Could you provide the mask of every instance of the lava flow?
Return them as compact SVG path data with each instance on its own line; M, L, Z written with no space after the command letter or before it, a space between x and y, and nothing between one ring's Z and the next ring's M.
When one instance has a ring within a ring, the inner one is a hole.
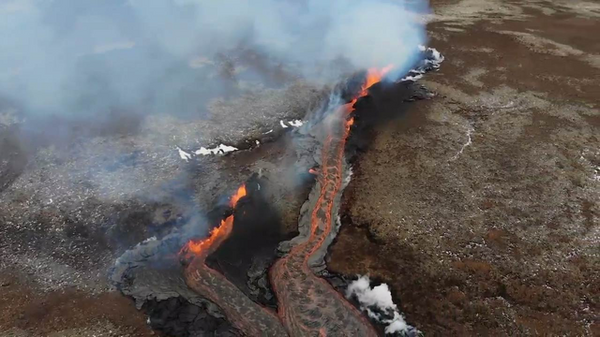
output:
M319 252L323 252L331 241L334 227L332 219L337 212L346 173L346 164L344 156L345 144L354 120L351 114L354 110L354 104L359 98L368 94L368 88L381 80L382 76L392 67L381 70L370 70L360 91L350 103L337 107L331 117L335 119L335 123L322 123L322 127L327 128L321 151L321 165L319 169L313 169L309 171L317 177L317 181L305 205L310 211L299 221L310 221L310 233L303 241L294 246L287 255L276 262L269 272L274 291L278 300L278 310L276 314L252 301L220 273L208 267L205 262L207 256L214 252L230 235L233 227L234 216L230 215L203 240L190 240L179 255L191 261L185 269L184 275L188 286L220 307L231 322L245 335L256 336L377 336L377 333L366 317L362 314L326 281L312 273L310 262ZM231 199L230 206L235 209L238 200L247 194L243 185Z
M350 128L354 121L350 115L358 98L368 94L368 88L379 81L391 67L381 70L370 70L360 92L353 100L336 111L339 119L339 123L332 123L327 133L321 152L321 167L318 172L317 183L308 202L316 198L311 212L306 216L310 218L310 233L304 242L298 244L284 257L276 262L270 272L272 284L278 299L279 308L278 314L290 334L294 336L377 336L376 332L367 319L325 280L315 275L308 264L311 259L323 246L334 228L332 217L336 215L345 173L344 149ZM319 194L313 197L314 192Z
M233 214L221 221L220 225L212 230L207 238L200 240L191 240L182 248L180 255L186 260L190 261L184 271L184 277L189 287L219 306L230 321L240 330L252 336L283 336L287 335L275 313L255 303L219 272L207 266L205 262L207 257L217 249L231 234L234 220ZM235 208L239 200L246 195L246 190L243 184L230 199L230 207Z
M220 245L224 241L228 238L232 231L234 218L233 214L221 221L220 225L211 230L208 237L203 239L190 239L180 252L180 256L190 258L194 257L206 259L206 257L215 251ZM241 185L231 198L229 204L234 210L239 200L247 194L245 185Z

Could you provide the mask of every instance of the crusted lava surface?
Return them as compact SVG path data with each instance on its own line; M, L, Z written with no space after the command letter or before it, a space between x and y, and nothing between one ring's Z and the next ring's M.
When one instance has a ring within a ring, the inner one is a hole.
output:
M331 127L321 150L321 165L318 174L318 181L307 202L309 211L305 213L301 221L310 221L310 235L305 241L298 244L283 258L277 261L271 270L271 280L280 305L278 313L288 330L293 331L290 335L305 336L327 335L336 336L377 336L376 332L367 319L327 282L314 274L308 263L318 250L322 249L325 242L336 229L332 219L337 212L336 203L339 203L343 181L346 174L344 156L344 148L350 125L343 118Z

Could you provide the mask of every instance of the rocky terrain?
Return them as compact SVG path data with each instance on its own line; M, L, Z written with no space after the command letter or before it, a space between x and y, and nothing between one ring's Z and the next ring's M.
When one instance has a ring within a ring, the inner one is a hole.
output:
M438 95L431 100L415 102L409 111L370 130L370 142L354 163L354 177L345 192L340 235L332 247L328 265L331 270L349 275L365 274L389 284L408 322L429 335L562 335L591 336L600 334L600 77L600 3L592 1L568 1L432 0L433 13L427 16L430 43L447 57L440 71L420 81ZM285 231L294 230L305 193L290 168L295 156L289 152L289 136L268 144L285 130L280 122L301 118L323 95L322 89L289 81L290 89L278 90L259 88L238 98L214 100L200 121L164 115L136 118L115 115L76 142L50 142L42 134L29 141L19 109L3 101L0 108L0 336L154 336L143 313L136 310L133 302L113 290L107 282L106 271L125 250L152 236L160 236L164 227L201 216L251 175L272 176L270 195ZM194 151L223 143L249 150L226 156L202 156ZM59 120L47 125L63 125Z

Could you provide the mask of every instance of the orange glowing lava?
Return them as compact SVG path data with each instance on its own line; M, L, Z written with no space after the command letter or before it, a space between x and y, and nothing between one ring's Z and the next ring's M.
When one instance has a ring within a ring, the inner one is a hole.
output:
M365 81L358 96L358 97L362 97L368 95L368 89L375 84L381 81L382 78L393 69L393 65L389 65L381 69L372 68L368 70Z
M328 129L321 148L321 167L318 171L317 178L319 183L313 188L321 188L315 203L311 203L312 210L310 214L310 231L308 237L293 247L288 254L277 261L270 269L271 284L278 299L278 316L292 336L363 336L374 337L378 334L365 317L324 279L315 275L309 263L327 241L335 225L334 218L337 214L336 203L343 187L345 176L345 161L344 157L345 147L352 126L355 122L353 114L355 104L359 98L368 95L368 89L379 81L393 68L389 66L380 70L370 68L360 90L350 102L341 106L335 111L341 118L335 118L336 123L327 124Z
M355 336L376 337L377 333L366 317L324 279L314 274L309 262L325 244L335 226L334 218L337 214L337 208L346 174L344 157L345 147L351 128L355 121L353 115L354 105L359 98L368 95L369 88L380 81L392 68L392 65L382 69L370 69L360 90L351 102L337 107L335 111L336 115L332 123L322 123L325 133L321 150L321 167L317 169L311 168L309 172L315 175L318 183L314 187L314 192L320 192L315 204L310 199L310 232L307 238L299 242L283 257L277 260L269 272L272 286L278 302L277 316L269 309L253 301L223 275L206 265L206 258L217 249L231 234L234 221L234 214L229 216L221 221L220 225L212 229L207 238L189 240L180 251L181 257L189 259L183 273L187 285L199 294L218 305L230 322L250 336ZM230 199L230 207L235 209L239 200L247 194L246 188L243 184Z
M348 114L354 111L354 105L358 99L367 95L368 95L368 89L375 84L380 82L386 74L392 70L394 66L393 65L389 65L381 69L374 68L370 68L367 72L365 81L362 85L360 90L356 97L353 98L349 103L344 105L345 110ZM352 120L349 125L353 124Z
M243 197L247 195L245 184L242 184L238 189L235 194L231 197L230 202L230 206L233 208L235 208L237 204L238 201Z
M220 245L224 241L228 238L232 231L234 219L233 214L221 221L220 225L211 230L208 237L201 239L192 239L187 242L181 250L180 254L191 259L190 255L199 256L206 258L211 253L215 251ZM247 195L247 193L245 185L241 185L236 192L231 198L229 204L233 208L235 208L239 200L243 197Z

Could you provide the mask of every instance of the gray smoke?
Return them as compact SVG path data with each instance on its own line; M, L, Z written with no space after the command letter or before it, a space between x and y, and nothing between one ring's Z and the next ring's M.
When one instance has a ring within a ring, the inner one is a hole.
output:
M99 114L116 107L131 109L145 113L156 111L164 113L197 112L205 103L207 93L222 94L231 90L226 81L220 80L212 66L218 58L238 50L251 50L267 60L269 64L310 80L332 80L344 72L395 64L399 75L409 69L419 52L417 46L425 42L424 27L416 21L417 14L427 10L426 1L380 0L118 0L92 1L70 0L1 0L0 9L0 99L8 100L31 112L81 116ZM257 81L266 81L258 74Z

